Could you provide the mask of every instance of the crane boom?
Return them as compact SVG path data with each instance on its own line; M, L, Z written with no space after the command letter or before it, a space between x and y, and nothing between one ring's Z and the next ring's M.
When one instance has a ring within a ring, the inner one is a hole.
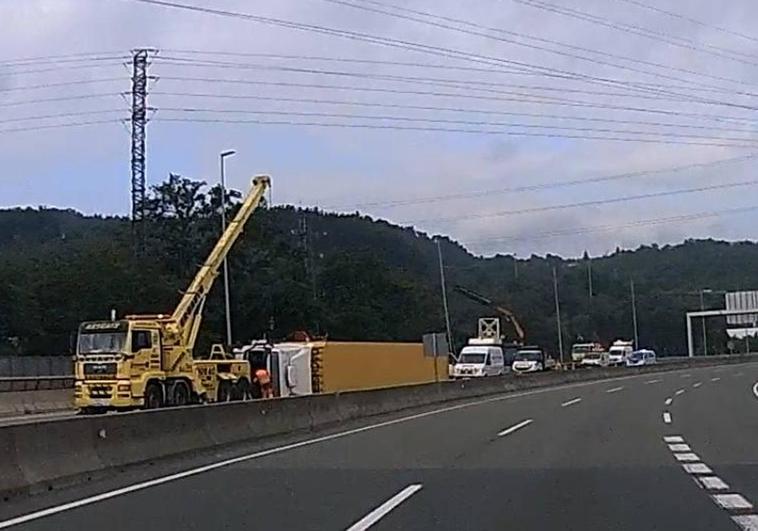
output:
M511 323L518 337L519 341L523 342L525 338L525 333L514 313L510 310L496 303L490 299L478 293L459 285L458 285L453 289L473 301L493 309L503 316L507 321Z
M196 275L171 316L171 320L177 325L181 343L191 352L195 342L202 318L202 311L207 295L211 288L225 257L243 230L246 223L263 198L266 190L270 185L270 177L266 175L260 175L253 178L251 190L245 198L233 220L229 224L204 263Z

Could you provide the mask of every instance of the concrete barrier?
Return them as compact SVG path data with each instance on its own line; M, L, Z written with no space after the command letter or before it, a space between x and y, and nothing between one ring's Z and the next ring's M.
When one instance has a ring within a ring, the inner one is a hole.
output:
M675 365L662 365L628 369L617 368L562 371L473 380L453 381L280 399L195 406L119 414L59 419L0 427L0 496L7 497L30 493L84 480L94 474L114 471L132 465L147 463L173 456L251 440L318 429L357 419L441 403L582 381L589 381L645 373L653 373L682 368L758 361L755 356L734 356L727 358L702 358Z

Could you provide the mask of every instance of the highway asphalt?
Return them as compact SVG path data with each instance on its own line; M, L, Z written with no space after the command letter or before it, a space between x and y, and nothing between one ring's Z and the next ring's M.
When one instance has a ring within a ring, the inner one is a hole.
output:
M758 363L714 368L691 369L560 387L431 408L364 420L327 431L253 444L227 452L176 460L65 489L0 504L0 529L59 530L240 529L319 530L476 530L713 530L758 529L758 507L758 432Z

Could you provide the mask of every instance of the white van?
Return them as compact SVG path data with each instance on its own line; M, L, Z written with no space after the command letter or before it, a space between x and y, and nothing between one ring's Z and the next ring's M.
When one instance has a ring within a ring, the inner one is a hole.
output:
M453 368L452 378L470 378L475 377L498 376L503 375L505 371L503 351L500 346L469 346L464 347L461 351L456 363Z
M632 341L616 340L611 346L609 350L609 358L610 365L617 366L624 366L628 358L632 353L634 349L633 347L634 343Z
M655 351L648 349L642 349L634 352L626 359L626 366L629 367L651 365L656 363L656 355Z
M604 351L600 352L590 352L585 354L582 360L580 365L586 367L608 367L610 363L610 357L608 351Z

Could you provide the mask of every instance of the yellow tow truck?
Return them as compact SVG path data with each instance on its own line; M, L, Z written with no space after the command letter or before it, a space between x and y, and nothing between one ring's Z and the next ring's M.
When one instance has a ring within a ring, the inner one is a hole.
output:
M165 406L182 406L190 403L223 401L242 398L249 395L252 381L249 362L229 358L220 346L214 346L208 359L193 359L193 350L201 322L204 304L222 263L270 185L270 177L264 175L254 177L252 187L234 218L223 233L171 315L129 315L120 320L84 322L79 326L75 366L75 406L83 413L140 408L157 408Z

